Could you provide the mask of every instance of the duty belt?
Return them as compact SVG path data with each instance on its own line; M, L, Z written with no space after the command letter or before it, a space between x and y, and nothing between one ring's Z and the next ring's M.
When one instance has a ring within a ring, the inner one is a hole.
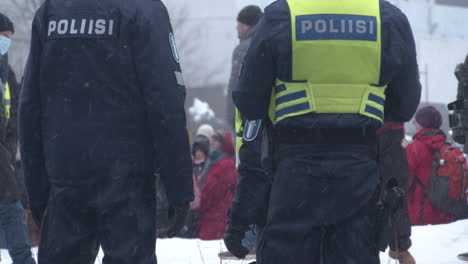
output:
M273 140L274 144L289 144L326 145L377 145L376 128L313 128L303 129L281 128L279 129L274 129L273 136Z

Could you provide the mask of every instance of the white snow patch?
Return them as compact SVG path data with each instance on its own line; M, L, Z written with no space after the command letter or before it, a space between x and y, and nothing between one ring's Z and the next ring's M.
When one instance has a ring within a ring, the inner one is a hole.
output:
M445 264L468 263L457 259L457 255L464 252L468 252L468 220L464 220L453 223L444 225L426 226L421 226L413 227L412 232L412 240L413 244L410 251L415 258L417 263L432 264ZM388 255L381 254L381 263L387 263L389 259Z
M211 108L208 103L201 100L197 98L194 98L193 104L189 109L189 113L193 118L194 122L199 122L205 120L210 120L214 118L215 117L215 113L214 112Z
M432 264L457 264L468 263L457 259L457 254L468 251L468 219L445 225L427 226L421 226L413 227L413 233L412 237L413 245L410 250L415 258L417 263ZM226 250L222 241L202 241L194 239L162 239L157 241L157 247L158 263L171 264L247 264L253 260L239 261L228 260L221 262L217 256L219 252ZM12 263L6 250L1 250L1 264L8 264ZM383 264L390 263L398 263L389 258L387 253L381 253L380 257ZM102 251L95 263L102 264ZM35 257L38 249L33 249Z

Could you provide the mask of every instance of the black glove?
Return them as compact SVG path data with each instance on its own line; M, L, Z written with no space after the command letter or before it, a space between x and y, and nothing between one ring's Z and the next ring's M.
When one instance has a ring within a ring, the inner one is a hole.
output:
M189 209L189 203L184 203L186 204L177 205L173 205L169 206L169 211L168 215L169 221L171 224L167 232L167 236L168 238L172 238L176 236L183 227L184 226Z
M224 235L224 242L229 252L230 252L235 256L240 259L243 259L249 253L249 249L245 248L242 244L242 240L244 239L245 235L245 231L240 228L236 228L229 225L228 224L227 230Z

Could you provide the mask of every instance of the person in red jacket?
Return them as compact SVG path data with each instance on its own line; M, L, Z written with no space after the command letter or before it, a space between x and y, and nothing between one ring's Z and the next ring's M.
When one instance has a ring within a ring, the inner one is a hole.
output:
M451 213L435 208L430 200L424 193L423 187L420 185L429 186L432 172L433 154L441 148L446 141L446 136L440 128L442 123L442 117L439 111L434 106L426 106L419 109L416 114L414 124L418 132L413 137L413 142L407 146L407 155L410 172L410 180L411 182L407 197L408 203L409 214L412 225L442 224L454 221L454 217Z
M204 175L198 183L201 186L200 207L193 210L199 215L199 238L203 240L213 240L223 238L227 220L227 214L234 196L235 187L237 179L237 172L235 164L235 152L232 139L232 134L228 132L224 134L218 133L212 137L211 148L205 169L206 176Z

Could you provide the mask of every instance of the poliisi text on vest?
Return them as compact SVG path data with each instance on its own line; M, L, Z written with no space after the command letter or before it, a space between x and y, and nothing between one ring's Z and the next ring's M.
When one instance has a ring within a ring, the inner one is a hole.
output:
M82 19L61 19L49 20L48 25L48 38L84 37L109 37L114 35L115 27L115 19L94 19L84 18Z
M330 20L327 21L323 19L316 20L306 20L302 21L302 34L309 30L313 30L317 33L323 33L327 32L334 33L353 33L353 31L363 34L368 33L374 34L375 26L373 21L368 22L363 20L342 20L338 21Z
M377 31L377 21L375 17L367 16L333 14L332 14L322 14L318 15L305 15L296 17L296 34L298 40L309 40L332 39L365 40L375 40Z

